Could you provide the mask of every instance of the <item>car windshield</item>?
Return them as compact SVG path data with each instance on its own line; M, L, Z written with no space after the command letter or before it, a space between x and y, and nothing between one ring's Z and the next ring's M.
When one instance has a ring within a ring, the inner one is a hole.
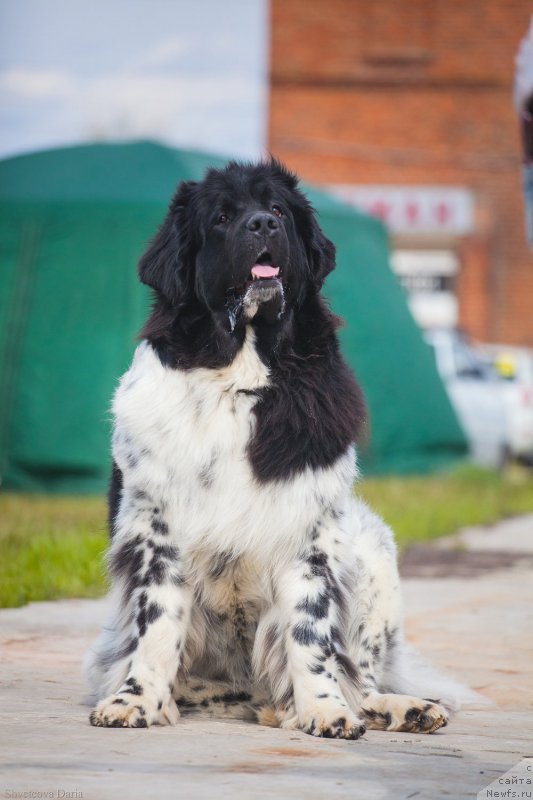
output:
M491 366L484 361L462 340L458 340L453 343L453 354L455 374L460 377L472 377L487 380L491 380L494 376Z

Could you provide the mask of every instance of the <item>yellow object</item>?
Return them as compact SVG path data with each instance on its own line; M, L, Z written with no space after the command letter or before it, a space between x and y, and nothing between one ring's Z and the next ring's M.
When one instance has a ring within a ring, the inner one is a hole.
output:
M494 362L494 365L500 375L505 378L513 378L516 374L516 359L510 354L503 353L497 356Z

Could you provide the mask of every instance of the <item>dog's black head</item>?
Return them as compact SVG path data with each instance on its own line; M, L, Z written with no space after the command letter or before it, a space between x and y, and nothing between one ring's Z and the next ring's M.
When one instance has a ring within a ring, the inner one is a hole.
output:
M269 386L252 390L257 399L253 408L257 421L254 437L249 442L249 456L256 478L262 481L284 478L310 466L314 468L329 466L351 445L364 417L361 393L341 357L335 332L337 321L318 294L327 275L335 266L335 248L320 229L311 205L299 188L297 178L274 159L258 164L231 163L223 170L210 169L201 183L183 182L178 188L166 218L139 266L141 280L156 291L156 302L141 334L151 345L164 366L175 369L220 368L231 364L246 341L247 325L254 327L253 347L269 370Z
M231 331L240 323L258 319L270 324L279 319L287 308L297 308L309 292L317 292L335 263L335 248L319 228L311 205L299 189L296 177L275 159L257 164L229 163L225 170L210 169L202 182L184 182L180 184L161 229L140 262L140 278L168 303L179 309L198 301L212 313L225 312Z

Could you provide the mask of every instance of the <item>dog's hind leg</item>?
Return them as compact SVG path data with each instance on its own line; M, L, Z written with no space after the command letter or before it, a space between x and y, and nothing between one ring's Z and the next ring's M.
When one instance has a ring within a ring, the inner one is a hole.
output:
M390 660L386 663L381 682L381 686L384 692L391 692L409 696L414 695L424 698L436 698L438 703L445 708L449 715L455 712L465 705L485 705L489 701L472 690L449 676L444 674L427 662L420 653L399 635L396 647Z
M368 728L393 731L432 732L446 725L451 711L456 710L462 701L473 698L474 694L451 679L444 676L428 664L404 639L400 587L392 533L382 520L362 503L356 504L360 528L356 547L357 557L360 563L354 592L353 613L350 623L348 652L359 674L362 687L362 699L357 707ZM357 697L346 688L344 693L357 704Z
M448 719L448 714L445 708L436 702L406 695L386 694L375 692L367 696L363 702L360 712L368 729L422 733L432 733L438 729L447 725Z

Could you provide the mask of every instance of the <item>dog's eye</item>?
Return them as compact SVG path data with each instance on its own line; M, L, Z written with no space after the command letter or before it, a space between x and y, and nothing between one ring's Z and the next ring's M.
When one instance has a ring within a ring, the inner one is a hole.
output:
M224 214L221 214L218 219L217 224L225 224L229 222L230 221L228 216Z
M283 212L279 206L275 205L272 206L272 211L274 215L278 217L282 217L283 216Z

